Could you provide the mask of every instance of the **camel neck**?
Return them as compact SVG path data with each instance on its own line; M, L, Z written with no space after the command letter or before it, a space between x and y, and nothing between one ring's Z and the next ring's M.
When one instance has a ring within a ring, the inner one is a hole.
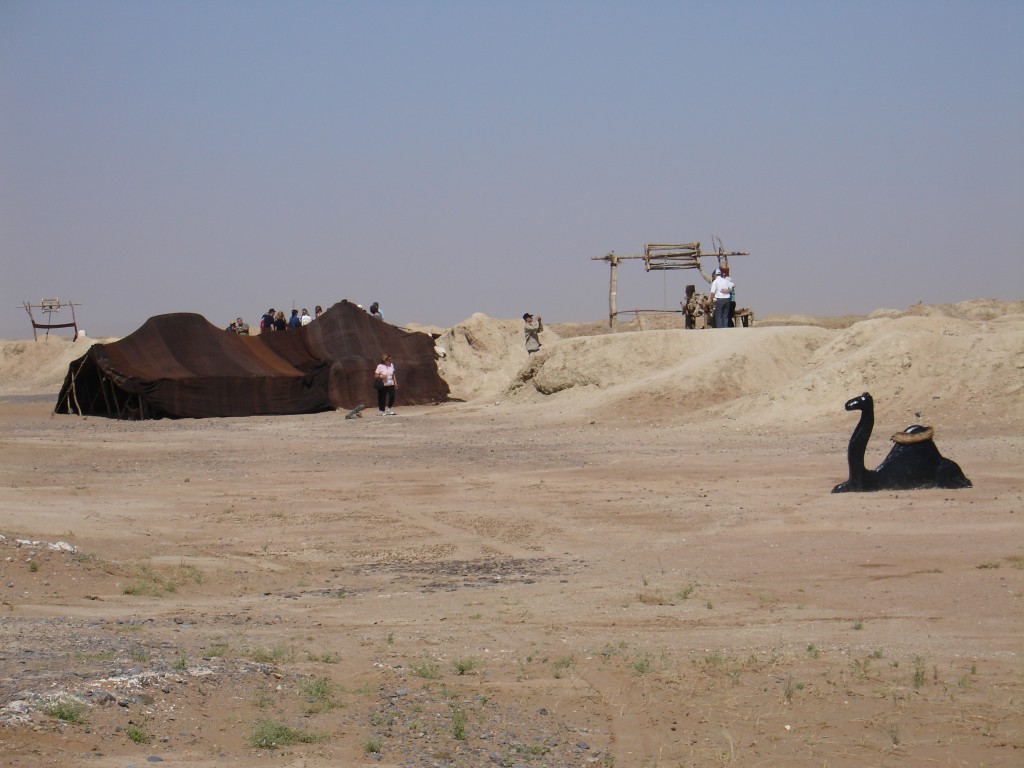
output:
M862 410L860 419L854 430L849 443L848 452L848 459L850 478L854 484L859 484L866 471L864 462L867 445L873 429L873 405L866 402Z

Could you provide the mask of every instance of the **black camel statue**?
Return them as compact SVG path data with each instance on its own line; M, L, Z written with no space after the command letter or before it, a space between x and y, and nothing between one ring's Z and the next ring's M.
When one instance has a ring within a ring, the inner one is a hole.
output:
M866 392L845 403L845 411L861 410L861 417L851 436L848 449L849 480L834 486L832 493L912 489L936 487L945 488L970 488L972 484L956 462L942 456L933 441L931 428L914 425L893 436L895 444L883 462L874 470L866 470L864 462L865 452L874 424L874 408L872 396Z

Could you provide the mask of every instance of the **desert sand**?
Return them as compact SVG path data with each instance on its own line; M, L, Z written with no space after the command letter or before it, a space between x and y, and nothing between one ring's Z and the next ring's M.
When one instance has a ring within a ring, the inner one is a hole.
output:
M945 306L917 306L838 321L803 317L769 318L750 329L683 331L669 319L608 333L602 322L548 327L541 352L527 358L518 321L475 315L441 334L441 372L453 389L450 403L398 408L398 417L345 419L343 412L288 417L130 422L52 414L68 364L89 340L0 341L0 595L0 756L11 766L362 766L830 766L1020 766L1024 756L1024 304L978 300ZM876 423L865 463L875 467L890 449L890 435L913 423L933 426L938 449L960 464L974 488L831 494L847 474L847 444L859 414L844 412L844 401L866 390L876 399Z

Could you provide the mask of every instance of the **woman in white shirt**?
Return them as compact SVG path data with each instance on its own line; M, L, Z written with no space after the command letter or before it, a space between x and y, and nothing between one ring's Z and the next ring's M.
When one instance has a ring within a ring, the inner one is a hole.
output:
M378 394L378 408L381 415L396 415L393 408L397 383L395 368L388 354L383 354L381 363L377 365L374 375L375 381L374 385Z

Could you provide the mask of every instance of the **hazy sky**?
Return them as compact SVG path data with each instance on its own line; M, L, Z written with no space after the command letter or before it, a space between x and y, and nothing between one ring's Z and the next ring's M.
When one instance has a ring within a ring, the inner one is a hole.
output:
M509 319L531 310L551 322L606 319L609 269L591 256L641 253L645 242L723 241L726 248L753 252L732 261L739 303L765 313L845 314L972 298L1024 298L1024 3L1017 0L612 2L571 0L308 2L0 0L0 338L32 338L22 302L57 297L76 300L80 325L92 336L126 335L154 314L191 310L222 326L235 315L255 324L263 310L379 300L387 320L449 326L477 312ZM674 309L695 272L647 272L634 260L619 267L619 309Z

